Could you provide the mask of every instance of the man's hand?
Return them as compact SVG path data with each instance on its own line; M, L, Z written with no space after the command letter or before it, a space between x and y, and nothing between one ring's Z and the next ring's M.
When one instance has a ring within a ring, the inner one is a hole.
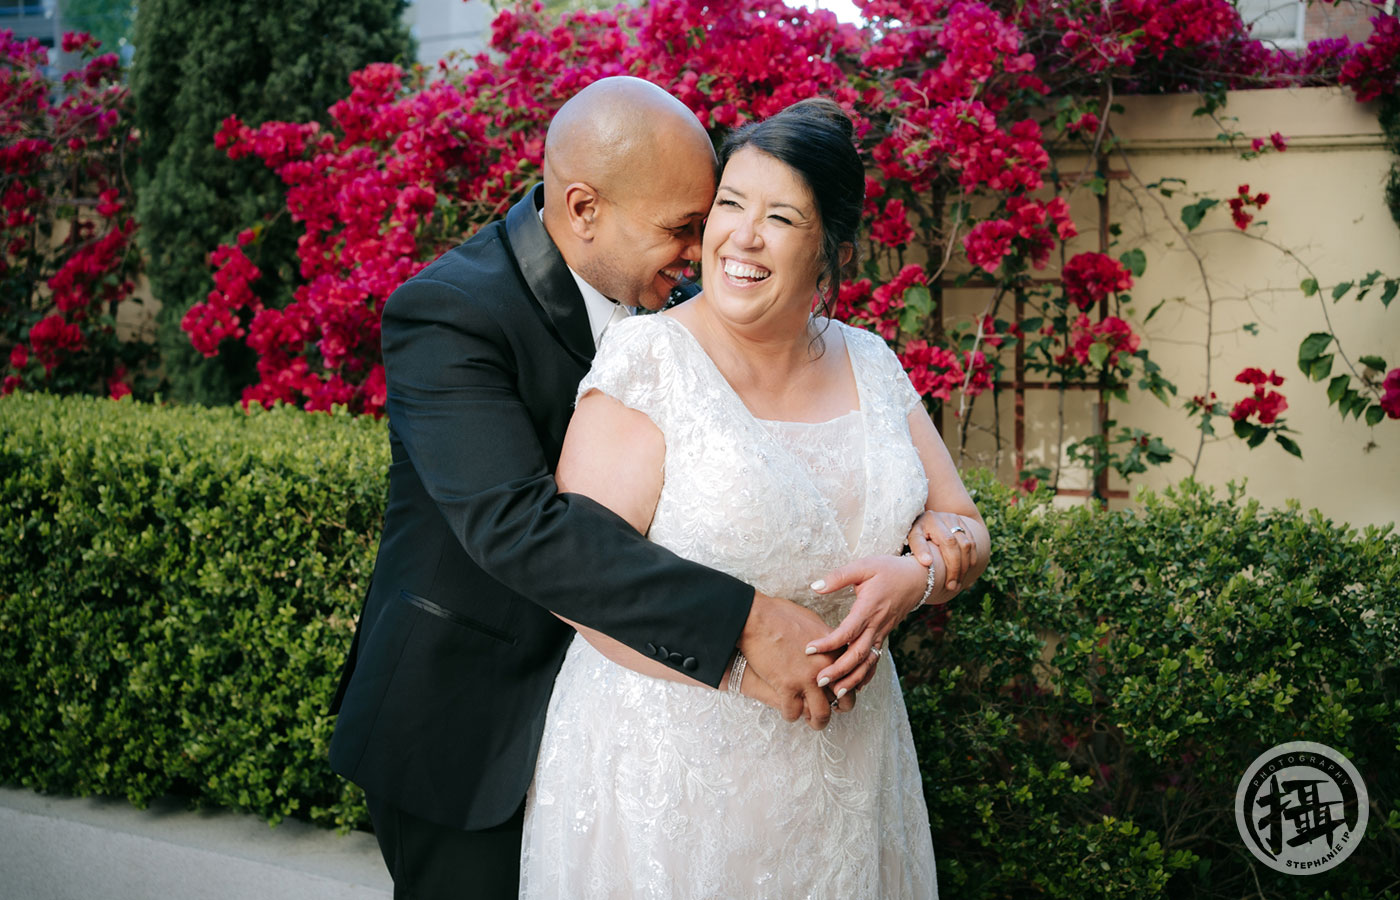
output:
M926 568L932 565L935 553L941 556L945 568L944 585L952 595L966 587L966 578L976 565L978 556L978 547L970 520L954 513L926 510L914 523L906 541L912 554Z
M819 671L834 662L834 657L825 653L808 654L805 647L830 631L817 614L792 602L756 593L749 616L739 640L739 648L748 659L749 671L763 680L772 690L772 695L758 698L776 708L789 723L805 715L810 727L819 730L825 727L833 711L830 694L817 684ZM848 697L840 700L841 708L848 709L853 701Z

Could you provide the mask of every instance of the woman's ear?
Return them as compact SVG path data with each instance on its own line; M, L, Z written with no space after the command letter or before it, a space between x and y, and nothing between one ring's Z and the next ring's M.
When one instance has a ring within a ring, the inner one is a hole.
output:
M592 240L595 234L597 218L602 197L589 185L581 182L575 182L568 185L564 190L565 208L571 229L580 240Z
M844 242L838 247L840 265L843 270L849 265L854 257L854 245L850 242Z

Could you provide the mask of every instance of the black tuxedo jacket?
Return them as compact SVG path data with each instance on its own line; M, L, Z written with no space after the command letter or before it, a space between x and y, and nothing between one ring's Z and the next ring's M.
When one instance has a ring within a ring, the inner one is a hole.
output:
M573 631L550 613L588 625L705 683L718 686L749 611L753 589L729 576L686 561L647 541L619 517L583 496L556 493L553 477L577 388L595 353L586 311L576 284L538 216L543 190L538 187L499 221L437 260L390 295L381 320L391 455L389 499L375 570L332 712L339 712L329 753L333 770L415 816L467 830L498 825L516 812L531 780L551 689Z

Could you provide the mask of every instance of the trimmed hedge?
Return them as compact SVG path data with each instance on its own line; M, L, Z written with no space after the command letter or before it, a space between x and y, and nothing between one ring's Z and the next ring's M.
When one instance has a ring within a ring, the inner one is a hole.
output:
M1121 512L1055 508L1046 495L1019 496L979 472L967 476L995 538L994 564L969 595L906 626L900 660L934 828L945 897L1395 897L1400 839L1400 540L1390 528L1356 531L1294 508L1264 511L1233 486L1223 497L1189 482ZM324 759L332 722L325 714L370 573L384 499L387 450L382 423L337 416L153 407L122 401L13 395L0 404L0 779L45 791L126 796L139 805L167 793L193 802L348 827L366 824L360 792L331 774ZM1235 831L1233 804L1237 780L1257 754L1275 744L1301 738L1343 749L1360 771L1372 801L1368 836L1349 861L1322 875L1285 876L1252 861Z
M138 806L166 793L187 796L197 803L255 812L274 821L291 814L325 824L356 825L367 822L360 792L330 772L325 758L332 724L327 712L372 567L385 500L388 451L384 423L282 409L248 414L236 409L162 408L133 402L15 395L0 400L0 691L0 780L51 792L125 796Z
M930 805L943 893L956 898L1021 897L1394 897L1400 871L1400 540L1390 526L1356 531L1295 507L1265 511L1233 484L1223 498L1190 480L1157 496L1143 490L1134 509L1105 513L1084 506L1057 510L1044 492L1027 499L979 474L971 480L994 541L993 565L947 618L935 613L905 628L916 655L905 659L906 697ZM1344 752L1357 767L1372 799L1366 839L1347 861L1326 873L1300 876L1277 873L1254 860L1238 835L1233 804L1238 781L1256 757L1271 746L1294 740L1318 741Z

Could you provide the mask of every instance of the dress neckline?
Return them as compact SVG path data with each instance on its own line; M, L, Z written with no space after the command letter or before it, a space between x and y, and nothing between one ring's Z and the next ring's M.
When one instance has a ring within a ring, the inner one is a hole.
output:
M865 391L857 368L857 364L847 336L843 333L843 343L848 371L856 388L857 406L835 417L818 422L807 422L761 418L750 409L718 366L700 341L686 325L673 316L658 312L654 317L669 322L680 330L705 360L711 370L727 388L734 399L753 421L760 423L791 424L796 425L820 425L829 424L849 415L863 413L866 407ZM851 330L849 325L833 319L831 325Z
M819 422L807 422L786 420L768 419L755 416L756 420L766 425L791 426L798 426L808 428L815 428L843 423L847 419L860 416L862 410L853 409L827 420Z
M770 424L816 426L827 425L849 416L856 416L860 425L869 430L871 423L869 416L872 409L867 387L849 333L857 330L833 319L831 324L844 329L843 342L850 372L856 387L858 407L825 422L811 423L761 419L750 410L723 374L700 342L685 324L668 315L658 314L647 318L664 320L681 333L703 360L709 371L725 389L728 395L765 442L784 456L802 475L811 494L817 498L827 513L827 523L854 559L859 552L870 528L872 473L870 469L870 443L866 442L862 463L866 474L858 532L854 543L847 540L833 509L817 487L809 471L769 428Z

